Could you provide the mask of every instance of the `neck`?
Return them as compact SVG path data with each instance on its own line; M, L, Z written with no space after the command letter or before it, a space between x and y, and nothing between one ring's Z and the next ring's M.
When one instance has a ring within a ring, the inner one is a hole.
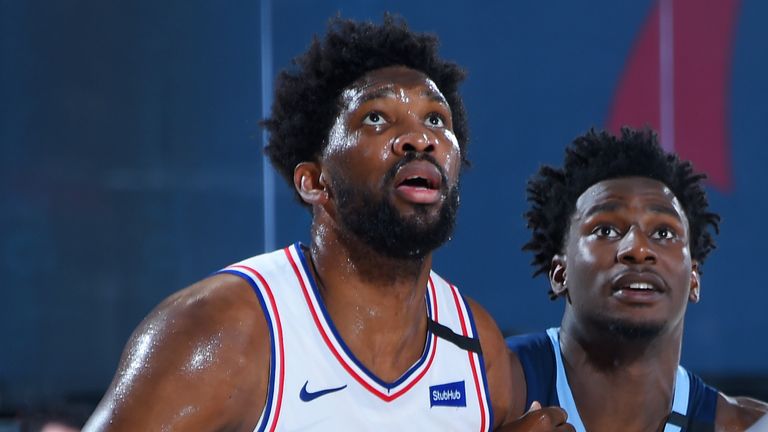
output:
M622 424L622 430L629 431L662 430L671 407L682 339L682 322L672 328L665 328L653 338L629 340L605 328L597 329L590 325L578 323L570 313L565 314L560 333L560 344L568 381L585 427L591 431L615 430L615 424Z
M426 337L426 303L425 298L431 263L431 256L406 260L384 256L371 248L327 225L314 224L309 254L315 279L327 310L343 340L361 362L381 379L391 381L397 379L419 359L424 349Z
M423 257L403 258L391 257L383 254L361 241L353 235L340 229L336 224L317 223L313 224L310 250L312 259L327 290L336 290L352 285L361 289L377 291L384 297L406 295L415 290L422 294L428 278L431 265L431 253ZM331 279L343 279L342 287L332 283Z

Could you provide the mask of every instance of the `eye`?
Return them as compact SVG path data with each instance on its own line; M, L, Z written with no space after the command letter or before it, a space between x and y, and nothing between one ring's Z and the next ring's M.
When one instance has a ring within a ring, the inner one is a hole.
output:
M677 237L675 231L668 227L661 227L654 232L651 237L655 239L665 240L669 239L673 239Z
M363 124L376 126L385 124L386 122L383 116L379 113L374 111L366 114L363 120Z
M430 113L425 120L425 124L432 127L443 127L445 126L445 122L442 115L441 115L437 113Z
M607 238L612 239L620 237L621 233L614 227L609 225L599 225L593 229L591 234L595 235L600 238Z

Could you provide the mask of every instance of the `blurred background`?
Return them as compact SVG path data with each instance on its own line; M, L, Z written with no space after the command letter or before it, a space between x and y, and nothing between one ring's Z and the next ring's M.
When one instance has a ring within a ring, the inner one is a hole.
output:
M723 216L722 233L704 268L702 302L689 307L682 363L727 392L768 399L768 341L765 336L768 289L762 286L768 231L761 230L768 211L766 165L768 154L765 127L768 116L768 2L757 0L516 1L476 2L449 0L430 2L363 0L97 1L0 0L0 331L0 416L8 419L52 405L95 406L111 380L123 346L135 326L164 297L230 263L308 237L309 216L263 160L260 121L270 103L273 76L308 46L313 34L322 33L331 16L380 21L385 10L403 15L413 29L439 35L442 55L463 65L470 74L462 89L470 119L472 167L463 175L462 206L454 239L436 255L435 269L485 306L507 334L539 330L559 324L563 304L547 300L547 280L531 278L530 256L519 251L528 236L523 219L526 180L542 163L561 164L564 146L592 126L616 130L620 124L658 128L663 144L709 175L708 190L712 208Z

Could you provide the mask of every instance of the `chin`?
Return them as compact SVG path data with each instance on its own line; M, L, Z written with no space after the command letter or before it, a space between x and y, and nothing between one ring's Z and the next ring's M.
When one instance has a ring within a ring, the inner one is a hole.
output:
M625 318L615 318L602 316L596 317L592 320L594 324L603 329L609 334L615 338L625 341L649 341L654 339L662 333L666 325L664 321L660 322L645 320L633 320Z
M383 255L398 259L422 259L450 239L455 223L456 211L459 203L458 188L453 188L448 192L446 200L437 205L419 205L412 207L406 211L389 200L377 197L353 187L344 187L337 190L337 205L342 226L358 239Z
M399 211L399 215L400 223L410 226L410 230L428 232L436 229L440 224L444 223L441 219L441 213L443 210L443 206L434 205L430 206L420 205L404 211Z

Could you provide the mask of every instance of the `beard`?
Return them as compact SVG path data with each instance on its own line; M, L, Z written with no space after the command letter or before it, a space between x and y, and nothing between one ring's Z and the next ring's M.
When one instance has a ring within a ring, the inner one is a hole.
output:
M379 253L390 258L401 259L421 259L450 239L453 232L459 201L459 188L458 184L443 192L445 198L436 215L427 205L416 205L413 214L405 216L387 199L388 194L384 191L379 195L358 187L350 182L343 176L334 176L338 179L333 186L336 197L338 215L342 225L359 240ZM430 155L409 153L388 171L382 183L386 188L391 185L399 168L406 164L415 160L426 160L438 167L442 177L441 185L446 185L447 181L443 170Z
M647 322L634 322L629 320L609 317L601 315L590 317L591 324L596 328L603 329L609 336L618 341L627 342L650 342L660 335L665 327L665 323Z

